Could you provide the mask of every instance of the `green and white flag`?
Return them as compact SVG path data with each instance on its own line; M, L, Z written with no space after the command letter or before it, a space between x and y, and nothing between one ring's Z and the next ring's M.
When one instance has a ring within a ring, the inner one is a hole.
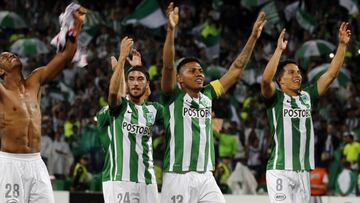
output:
M193 31L194 35L199 35L198 40L196 40L196 44L201 48L204 48L208 59L214 59L218 57L219 57L220 51L220 31L214 24L207 22L206 22L197 28L194 28Z
M24 39L20 39L13 43L10 47L10 51L15 53L23 57L36 56L40 54L44 54L49 53L49 50L46 44L40 40L36 38L26 38Z
M151 28L157 28L167 23L167 20L160 7L157 1L158 0L143 0L136 8L134 12L130 15L124 18L122 22L125 24L137 24L137 23L141 24L146 27Z
M3 28L8 28L17 29L29 27L27 25L21 17L17 14L13 12L9 11L0 11L0 27Z
M210 36L208 37L203 39L203 42L205 46L205 49L207 58L211 59L215 59L215 58L219 57L220 51L220 34L218 34L214 36Z
M223 1L221 0L212 0L212 8L217 11L219 11L222 5L223 5Z
M358 4L359 6L359 1L357 0L339 0L339 5L347 9L349 14L352 15L357 15L355 14L359 13Z
M274 1L272 1L270 2L263 6L263 7L264 8L260 9L266 13L266 17L267 23L274 24L278 22L279 22L280 18Z
M345 68L341 68L339 73L337 77L332 83L330 87L340 87L340 86L344 87L348 86L346 85L351 82L351 76L350 72L346 69ZM308 76L308 80L312 83L316 82L326 71L329 67L330 64L329 63L325 63L312 69L307 75Z
M246 8L250 10L251 10L255 8L264 4L270 0L241 0L241 5Z
M329 42L324 40L317 39L315 40L310 40L306 42L296 51L295 56L297 58L307 58L313 56L320 56L331 53L331 52L335 50L335 45Z
M276 5L274 1L270 1L263 6L261 10L265 12L266 14L266 18L267 22L265 25L264 30L267 34L271 34L271 29L275 26L280 22L280 19Z
M84 27L92 27L97 26L103 24L104 26L105 22L104 20L98 11L96 11L90 10L86 15L84 25Z
M300 3L298 2L300 1L296 1L286 6L284 10L284 13L286 21L290 21L294 16L295 18L296 12L299 8Z
M307 12L306 12L304 8L300 8L300 9L296 11L296 19L300 26L304 29L310 32L311 33L313 32L316 26L317 26L316 21L313 16L312 16Z

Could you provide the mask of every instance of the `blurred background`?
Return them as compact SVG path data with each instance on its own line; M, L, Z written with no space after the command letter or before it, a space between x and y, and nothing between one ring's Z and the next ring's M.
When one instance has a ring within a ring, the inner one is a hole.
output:
M308 0L299 1L289 0L278 1L270 0L243 0L231 1L227 0L197 1L173 1L180 9L180 19L176 35L176 59L186 56L195 56L200 58L206 77L206 83L219 78L226 70L242 49L251 32L253 23L261 9L267 13L267 23L243 75L234 87L213 104L214 118L214 130L217 167L213 174L224 194L266 194L265 169L271 143L271 136L267 122L264 104L260 96L260 87L261 75L276 46L278 36L282 28L286 28L288 45L282 57L295 59L299 63L303 77L303 83L312 83L326 70L336 50L338 43L338 29L341 21L349 22L352 34L341 72L325 96L321 98L312 115L315 129L315 157L317 169L312 172L312 183L325 185L326 189L320 190L312 189L312 195L328 195L351 196L359 195L360 179L359 173L360 135L360 27L359 2L355 0L312 1ZM132 36L135 41L134 47L141 52L144 66L148 68L151 78L151 93L150 100L157 101L159 97L162 60L162 49L166 31L166 17L164 13L169 2L160 0L106 1L85 0L76 2L89 9L80 37L80 47L87 51L87 66L82 68L70 64L56 79L42 88L41 108L42 112L42 147L41 154L47 165L56 190L87 191L101 191L101 175L104 153L99 140L99 135L94 118L97 111L107 104L107 92L111 74L110 56L119 56L118 42L124 36ZM23 63L23 75L27 75L33 70L48 63L56 52L56 48L50 45L50 41L60 31L59 16L72 1L0 0L0 51L12 51L19 55ZM165 137L162 126L155 126L153 132L153 140L155 168L160 190ZM345 172L353 174L354 180L343 181L338 174ZM342 186L350 190L345 192L341 191Z

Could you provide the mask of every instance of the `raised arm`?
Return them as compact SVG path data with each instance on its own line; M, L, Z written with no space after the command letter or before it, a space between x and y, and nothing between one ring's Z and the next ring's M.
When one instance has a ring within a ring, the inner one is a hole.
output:
M118 100L122 99L121 98L126 96L126 83L125 78L124 71L121 72L121 77L123 78L121 82L120 81L120 85L117 95ZM113 56L111 56L111 65L113 73L115 71L118 64L118 63L117 59Z
M179 11L178 7L174 7L173 2L171 2L168 7L167 10L168 22L166 38L164 45L163 52L163 67L162 72L161 87L162 91L167 92L171 91L175 86L176 84L176 70L174 62L175 51L174 44L174 39L175 29L179 19Z
M285 29L283 29L279 37L277 42L277 46L272 56L266 66L263 74L261 86L261 91L262 95L266 98L269 98L273 96L275 92L275 84L273 81L273 77L275 76L277 69L281 56L282 53L285 49L287 45L287 40L283 39L285 38Z
M81 7L73 13L75 30L76 35L74 40L68 39L67 38L65 49L61 52L57 53L53 59L45 66L36 69L30 77L33 77L40 82L41 85L51 80L56 77L58 73L64 69L67 63L71 61L74 55L77 48L77 43L78 37L80 33L81 27L84 21L86 13L87 12L85 8Z
M228 90L231 86L235 84L239 78L245 66L249 60L250 57L256 42L260 35L262 31L262 29L266 21L265 18L265 14L264 12L260 12L255 23L253 27L252 32L246 44L239 55L237 57L233 62L230 67L228 71L220 78L220 83L222 84L224 92Z
M337 76L343 63L347 46L351 36L351 32L348 27L349 25L348 23L342 22L338 34L339 42L336 53L330 64L330 65L327 71L318 79L317 84L318 93L320 96L324 94L332 82Z
M125 37L121 40L120 47L120 53L118 61L114 71L111 78L110 83L108 97L108 102L110 107L119 105L121 102L121 97L118 97L119 89L123 89L124 82L124 65L132 45L133 45L133 41L131 38Z

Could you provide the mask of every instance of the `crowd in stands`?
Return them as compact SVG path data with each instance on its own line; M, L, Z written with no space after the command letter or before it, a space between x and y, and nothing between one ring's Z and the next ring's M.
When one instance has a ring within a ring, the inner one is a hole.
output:
M322 97L312 113L315 132L315 155L316 169L311 173L312 195L338 195L343 196L360 195L360 142L360 33L360 12L350 13L336 1L315 1L304 0L300 1L301 6L317 22L313 29L306 29L293 17L289 17L284 8L297 1L291 0L284 1L267 1L274 4L278 20L273 23L269 20L268 24L257 43L249 63L244 74L235 87L213 104L215 148L217 165L214 175L223 193L230 194L258 194L266 192L265 170L272 139L266 117L265 106L260 91L261 74L276 45L278 35L284 26L287 30L288 48L283 56L297 60L302 71L303 83L308 82L307 73L314 68L331 60L328 54L309 58L295 57L295 53L304 42L315 39L323 39L337 45L337 31L341 21L349 22L352 33L343 68L347 69L351 76L345 84L335 85ZM148 68L151 78L151 100L158 100L160 93L160 83L162 63L162 49L166 31L164 26L154 29L141 25L122 24L122 19L133 12L141 0L127 1L120 0L110 1L95 1L87 0L80 3L94 13L98 24L90 29L91 40L88 46L88 65L83 68L68 66L57 79L43 88L41 104L42 114L42 145L41 154L47 165L50 174L57 183L55 189L62 189L100 191L101 175L104 151L101 147L94 117L97 111L107 104L107 91L111 75L110 56L118 57L118 41L125 35L132 36L135 42L134 47L141 52L143 63ZM263 6L245 7L244 1L195 1L174 1L180 10L179 26L175 40L176 48L176 59L186 56L196 56L201 60L206 76L206 83L218 78L242 49L251 31L252 23ZM37 68L48 63L55 53L55 48L50 46L50 42L59 30L58 17L71 1L63 1L0 0L0 11L7 10L17 13L27 22L27 28L19 29L0 28L0 51L9 51L12 43L21 38L32 37L41 39L48 47L51 52L30 57L22 58L24 75ZM158 184L161 185L161 169L165 138L162 126L156 126L153 130L154 161ZM209 36L219 36L219 51L214 54L201 40ZM161 8L165 11L168 1L158 1ZM267 13L268 17L273 17L275 13ZM223 4L213 5L218 2Z

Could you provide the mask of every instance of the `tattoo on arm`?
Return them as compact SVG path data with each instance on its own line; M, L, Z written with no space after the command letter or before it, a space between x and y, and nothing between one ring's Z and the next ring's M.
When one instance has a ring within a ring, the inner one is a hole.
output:
M243 69L244 67L245 61L245 57L241 55L235 60L234 64L235 68L239 69Z
M250 57L255 44L255 41L249 41L245 46L240 54L236 59L233 64L235 68L240 69L244 69L245 64L248 62Z

